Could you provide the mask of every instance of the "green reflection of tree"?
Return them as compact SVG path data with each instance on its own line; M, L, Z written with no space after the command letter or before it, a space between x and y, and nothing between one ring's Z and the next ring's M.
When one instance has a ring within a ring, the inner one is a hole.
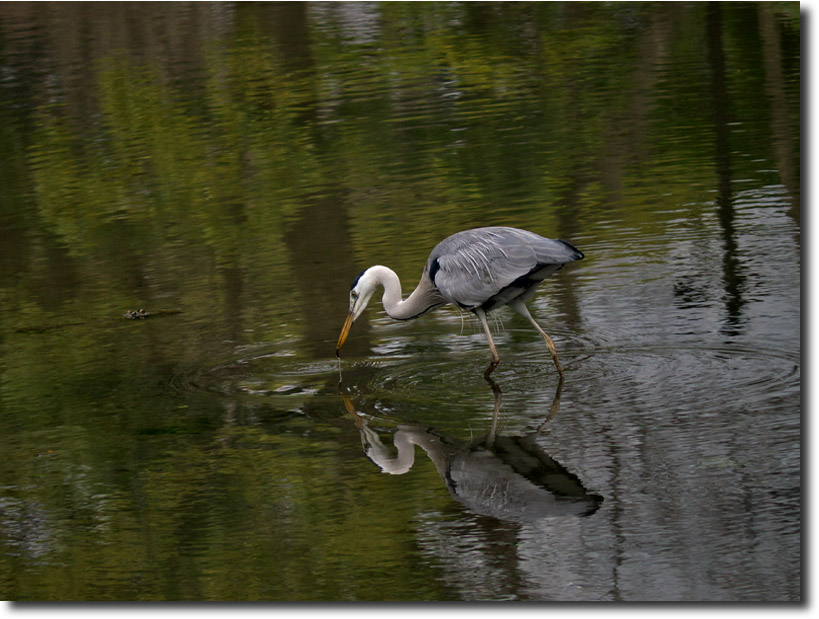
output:
M156 64L113 54L97 64L98 121L79 132L60 105L41 106L31 157L38 207L50 229L66 242L71 255L109 252L113 229L127 232L134 262L142 246L158 252L160 269L176 262L177 246L204 244L205 250L193 261L202 281L206 264L223 270L220 290L186 290L183 298L213 317L236 304L215 307L212 300L238 290L270 291L289 278L285 255L280 252L282 220L297 216L303 196L331 186L351 219L354 249L361 264L389 259L403 273L416 272L428 249L444 234L477 224L508 223L566 236L594 229L595 222L616 220L660 238L678 215L659 204L689 204L694 218L709 206L714 177L703 7L582 3L456 5L388 3L368 7L368 36L358 42L335 6L299 15L301 42L272 43L264 21L280 15L258 9L240 11L233 39L215 40L204 47L199 79L175 82ZM747 8L722 8L731 16L726 44L742 116L764 121L758 55L741 52L758 49ZM281 55L295 48L306 60L295 64ZM401 246L386 248L383 239L402 238ZM184 289L183 278L174 278L172 288Z
M68 253L69 261L83 271L83 278L105 289L105 299L98 298L84 308L84 317L93 317L95 308L126 307L132 303L150 303L152 295L133 300L134 286L146 278L160 281L166 297L200 320L233 321L237 302L228 297L245 292L250 281L262 299L276 291L279 304L282 300L277 282L287 280L287 267L282 245L282 222L298 210L302 194L321 179L303 126L297 122L300 90L275 87L280 73L273 53L257 45L240 44L230 49L213 49L199 100L193 101L153 66L118 55L100 60L96 74L99 118L79 127L67 106L57 103L40 107L28 157L36 208L47 232L55 235ZM31 318L20 315L23 327Z
M417 583L418 599L448 599L447 591L430 586L428 576L406 561L407 551L401 540L413 523L416 502L430 500L426 483L395 485L369 467L350 428L349 455L338 451L338 444L312 421L313 439L306 443L299 435L271 434L254 427L227 427L207 435L180 428L180 433L143 434L126 458L107 451L119 466L101 467L99 446L89 444L90 436L81 427L59 426L29 437L47 444L59 435L58 448L29 454L28 446L16 445L4 453L23 483L39 487L39 500L25 499L18 510L30 519L28 536L14 554L3 554L0 564L3 581L16 583L3 593L13 599L265 600L311 600L400 599L406 596L406 583ZM357 477L377 487L362 493ZM35 568L38 551L48 559ZM449 502L442 488L440 508ZM373 500L388 495L389 502Z
M344 184L354 189L367 186L369 193L355 192L350 210L361 264L385 259L385 250L407 276L419 267L427 249L444 234L477 224L514 223L552 234L572 235L581 220L587 234L597 221L616 220L661 240L676 218L674 205L685 204L695 219L711 208L711 190L716 183L703 6L575 3L541 7L496 5L415 9L392 2L381 11L374 41L354 43L331 13L316 39L316 57L334 79L319 82L321 100L329 102L343 122L334 128L339 160L356 162ZM724 43L733 51L732 87L743 94L748 120L763 113L769 103L759 98L760 61L740 50L758 48L758 41L737 41L737 34L756 32L752 10L723 6L737 28ZM381 239L403 238L399 247L385 248Z
M394 582L418 583L419 598L445 599L452 594L396 557L418 556L404 546L414 505L431 503L422 485L397 488L384 476L372 479L377 491L356 493L357 464L343 457L343 444L358 450L356 435L339 440L334 427L308 439L316 424L269 426L255 420L233 426L215 402L175 391L172 380L189 368L210 364L238 344L303 339L307 335L296 294L337 286L339 255L348 250L361 266L387 260L411 283L431 247L446 234L476 225L509 224L607 246L607 259L660 259L681 218L697 223L713 215L717 179L704 6L678 3L433 3L367 4L373 12L361 38L336 6L241 5L224 35L205 34L182 74L153 50L108 49L88 63L82 54L29 74L50 76L26 87L21 113L0 100L2 153L13 160L5 169L15 191L3 193L0 213L14 235L2 245L0 352L2 431L0 486L13 489L0 497L10 521L28 523L16 539L5 527L0 567L4 593L42 599L146 598L159 599L361 599L391 593ZM722 3L725 74L734 178L756 178L760 160L778 161L799 188L799 4L766 5L766 9ZM311 268L302 270L289 256L310 257L310 244L285 243L284 229L311 230L311 218L333 209L342 235L323 234ZM141 306L183 309L180 317L128 325L121 312ZM621 247L612 232L627 228L654 241L646 248ZM298 11L296 33L269 26L278 11ZM108 31L105 10L83 6L95 15L88 37ZM310 319L338 322L345 307L342 290L337 317L322 303ZM79 87L59 71L72 65L85 66ZM17 329L77 322L41 334ZM198 14L213 32L222 32L219 18ZM282 558L270 572L260 569L270 557ZM774 164L762 181L779 182Z

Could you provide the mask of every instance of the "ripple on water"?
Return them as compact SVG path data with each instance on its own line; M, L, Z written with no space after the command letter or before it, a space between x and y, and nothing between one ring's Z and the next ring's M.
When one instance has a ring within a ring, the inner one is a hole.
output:
M798 355L774 349L758 349L747 347L710 347L657 345L634 348L619 348L609 347L592 351L577 360L578 371L574 373L571 380L579 387L596 388L603 382L606 386L602 391L610 396L626 395L639 401L641 406L648 409L672 406L689 405L704 410L746 404L755 405L763 400L798 393L800 388L800 364Z
M798 355L774 349L758 349L745 346L673 346L661 344L629 347L601 346L580 336L561 339L560 353L566 372L564 399L581 392L599 397L602 401L628 399L647 409L686 404L704 410L743 404L755 405L762 400L800 392L800 361ZM489 388L482 375L487 363L484 349L446 351L413 355L401 354L352 360L306 359L266 351L243 355L215 366L174 377L174 388L185 391L203 391L218 395L262 398L265 402L287 406L309 399L335 402L341 393L410 405L439 407L445 404L450 411L486 404ZM504 392L504 402L512 409L550 404L558 378L548 354L537 343L513 345L506 350L501 363L491 377Z
M332 360L307 360L275 352L266 351L247 354L224 361L212 367L200 368L178 374L172 379L172 386L178 390L190 392L196 391L228 396L256 396L270 399L318 396L331 392L338 381L338 364Z

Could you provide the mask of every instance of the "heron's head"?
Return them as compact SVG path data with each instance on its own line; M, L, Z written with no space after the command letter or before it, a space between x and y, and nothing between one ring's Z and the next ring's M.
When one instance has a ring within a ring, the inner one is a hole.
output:
M378 284L371 267L360 273L354 280L351 287L349 299L349 307L348 314L339 337L336 351L337 357L347 337L353 322L359 317L366 307Z

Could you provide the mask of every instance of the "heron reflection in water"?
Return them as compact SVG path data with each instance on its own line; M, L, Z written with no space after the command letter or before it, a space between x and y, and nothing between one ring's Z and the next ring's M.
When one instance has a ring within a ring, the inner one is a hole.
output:
M502 398L500 389L492 382L495 400L492 423L486 435L476 440L464 441L445 436L426 426L400 425L393 435L393 449L385 446L376 432L368 427L367 419L357 413L349 396L342 394L348 413L353 417L358 428L365 453L383 472L398 475L408 472L414 464L416 445L421 447L433 463L452 496L473 512L512 522L529 522L552 516L589 515L597 511L604 498L586 490L579 478L550 456L538 445L536 440L548 423L558 413L563 382L561 377L548 416L535 430L517 436L498 434L498 422Z
M534 319L525 304L532 298L539 284L566 264L584 257L583 253L567 241L546 238L529 231L508 227L484 227L459 232L444 239L431 252L417 287L407 298L402 300L401 283L395 272L383 265L369 267L356 277L351 287L348 314L337 343L337 357L353 323L362 313L378 286L384 287L382 302L387 315L398 320L414 319L444 304L453 304L476 314L486 334L491 353L491 362L484 374L488 377L500 362L487 320L486 313L508 304L531 323L544 340L560 376L565 375L552 339Z

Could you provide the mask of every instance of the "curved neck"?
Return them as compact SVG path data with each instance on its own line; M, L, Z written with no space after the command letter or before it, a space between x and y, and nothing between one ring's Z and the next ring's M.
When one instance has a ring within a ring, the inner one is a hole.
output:
M381 468L383 472L396 475L404 474L410 470L414 463L415 451L414 446L419 445L433 462L440 475L446 480L447 464L451 457L447 452L447 446L443 444L440 438L425 428L414 426L401 427L393 434L392 441L397 454L393 458L391 450L382 443L377 433L365 425L360 428L362 443L367 457ZM455 451L463 448L455 446Z
M413 467L415 453L412 441L398 433L393 436L393 445L397 451L397 455L393 457L390 449L384 446L377 434L366 426L361 429L362 444L368 458L381 468L383 472L395 475L400 475L409 471Z
M376 265L370 269L375 281L383 286L384 290L382 301L383 306L388 315L394 319L401 320L406 320L417 317L432 308L441 304L443 300L437 290L430 282L428 277L423 276L415 290L408 296L406 300L402 300L402 293L400 280L395 272L386 266Z

